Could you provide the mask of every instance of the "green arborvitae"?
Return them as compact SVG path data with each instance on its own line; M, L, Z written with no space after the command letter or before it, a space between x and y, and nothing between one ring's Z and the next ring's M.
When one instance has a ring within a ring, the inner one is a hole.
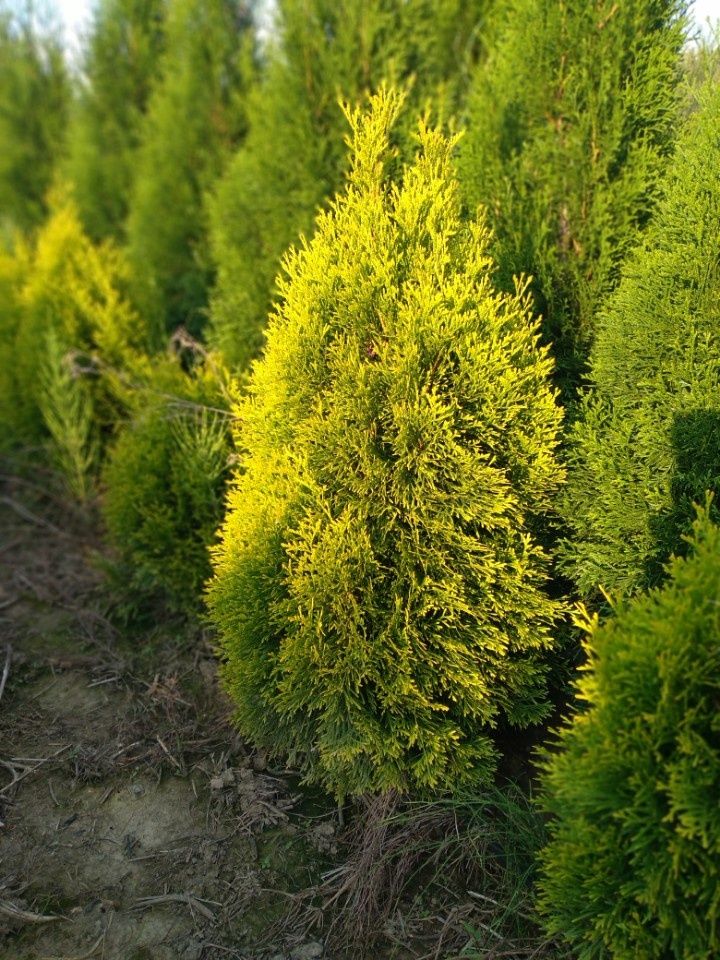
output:
M560 381L569 394L578 386L579 374L585 364L598 305L616 283L618 269L654 206L659 178L673 144L678 120L678 84L684 35L684 2L677 0L505 0L497 13L497 38L486 61L479 68L468 99L467 134L461 145L460 174L469 206L485 205L495 234L500 283L510 289L515 273L532 275L536 308L543 317L543 335L554 347Z
M82 83L69 128L65 175L73 185L74 193L85 228L93 239L123 238L130 185L142 118L145 112L162 45L163 23L166 0L101 0L96 9L83 61Z
M720 88L712 82L701 95L701 108L690 120L678 146L657 216L642 245L627 262L621 283L602 314L591 360L591 390L584 400L570 441L570 483L564 508L572 535L566 547L566 566L585 597L591 597L599 587L625 594L657 583L669 554L680 549L693 517L693 502L702 500L707 489L718 490L720 473L720 262L718 258L718 225L720 218Z
M249 70L248 39L251 31L248 9L234 0L176 0L170 5L166 27L164 55L158 68L160 77L151 97L141 133L142 141L137 155L127 228L129 257L135 278L135 295L142 312L152 325L157 344L162 343L165 333L182 325L196 334L203 325L210 271L205 245L206 230L202 199L220 173L226 158L242 137L245 129L244 93Z
M683 59L684 72L687 82L686 112L689 114L698 108L697 96L698 92L703 91L711 82L716 84L720 83L720 21L717 21L713 28L702 32L694 38L694 42L688 44L685 49Z
M45 200L63 145L70 90L61 41L53 24L38 18L38 10L32 5L9 8L0 0L0 227L4 230L15 228L28 229L41 222L46 212Z
M20 304L20 291L23 285L29 263L28 252L24 243L18 242L14 250L5 252L0 246L0 356L2 360L0 364L0 452L10 449L18 445L24 432L24 420L23 411L19 409L18 394L15 370L15 344L22 317L22 310Z
M91 383L77 370L72 351L68 351L58 338L56 331L51 328L46 338L44 361L38 386L38 401L45 425L52 439L52 453L54 462L65 479L70 493L82 502L86 501L93 489L94 471L97 464L98 448Z
M699 960L720 956L720 714L718 706L720 660L720 533L704 513L697 522L694 556L673 561L667 585L623 604L603 627L593 623L587 647L590 660L577 686L579 713L561 733L559 743L544 759L545 806L555 819L550 826L551 840L542 857L541 903L549 932L567 938L578 960L658 960L664 958Z
M554 455L562 416L549 382L553 364L541 346L524 290L500 295L492 288L488 232L480 221L464 226L450 156L454 143L421 125L419 153L395 188L388 167L397 172L387 138L402 98L384 92L372 100L368 117L348 112L354 134L348 188L317 218L313 240L286 256L278 309L269 322L267 351L254 367L248 398L237 409L242 463L236 478L208 596L224 656L224 678L244 734L273 750L300 754L309 779L322 783L339 796L378 790L448 788L481 782L491 774L496 755L492 729L501 723L525 727L546 715L545 663L559 606L546 595L547 557L537 537L564 474Z
M277 42L269 49L262 81L248 103L249 131L247 141L233 159L211 203L211 236L218 276L211 312L213 341L236 369L244 367L259 349L282 253L304 233L310 233L316 211L340 186L346 166L347 123L338 100L359 104L367 90L377 89L381 81L412 82L409 106L419 109L430 103L438 116L458 110L488 0L349 0L341 5L334 0L281 0ZM417 119L408 108L406 126L411 129Z
M136 592L142 600L158 594L174 609L195 614L201 602L203 586L210 573L209 546L213 541L222 516L231 445L224 373L212 356L196 364L188 374L178 362L160 356L146 373L144 385L133 392L131 417L119 432L104 468L102 510L109 537L119 556L117 580L131 597Z
M33 243L17 249L13 270L15 278L11 307L12 329L7 336L9 343L9 374L0 381L11 418L12 443L37 442L46 432L47 423L43 413L39 383L48 364L48 335L53 335L64 351L72 351L77 357L76 369L84 368L91 373L99 429L109 429L117 410L106 378L98 376L107 367L123 369L146 346L140 319L130 306L123 292L128 282L127 266L119 252L109 242L94 246L83 232L75 206L60 189L50 201L51 214Z

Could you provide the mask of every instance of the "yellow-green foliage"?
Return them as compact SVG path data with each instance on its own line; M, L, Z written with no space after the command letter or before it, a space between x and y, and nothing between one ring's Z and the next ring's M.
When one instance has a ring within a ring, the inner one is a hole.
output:
M53 332L64 348L75 352L80 365L92 371L96 384L95 393L102 394L107 383L100 375L106 367L121 367L130 362L133 351L143 347L145 336L140 320L122 294L128 278L126 267L118 251L109 244L93 245L82 230L74 204L61 192L53 199L53 212L39 233L33 247L18 254L26 263L18 268L20 285L16 290L15 328L10 353L12 383L8 391L13 410L15 442L31 441L43 436L44 429L39 397L39 383L46 361L47 334ZM101 421L112 414L107 399L100 400L96 412Z
M450 159L454 142L421 125L418 157L405 171L402 187L391 186L386 169L394 160L387 140L402 99L390 92L373 99L367 118L352 112L352 164L348 188L316 222L314 239L286 257L279 310L270 320L266 354L254 367L249 396L237 409L242 467L235 479L208 597L225 659L224 676L243 732L270 749L300 753L309 777L340 795L387 789L450 788L487 779L495 765L494 727L501 723L524 726L547 715L544 662L560 607L546 595L547 556L537 537L564 474L554 455L562 416L548 382L552 368L522 290L513 295L498 295L492 287L488 232L480 221L464 225Z
M18 402L14 370L14 348L21 316L19 296L27 258L25 248L19 241L13 251L0 249L0 356L2 360L0 364L0 450L10 448L17 439L19 419Z
M103 512L110 539L120 557L121 580L129 590L142 594L160 594L176 609L196 611L210 568L208 549L221 520L225 485L231 449L225 373L214 358L208 358L186 374L179 362L161 357L146 374L147 382L133 393L134 409L131 417L118 434L103 472L104 487Z
M395 139L413 141L402 136L415 128L417 116L429 102L438 115L452 115L460 106L490 0L305 0L278 0L276 29L266 52L262 76L248 100L249 135L221 178L210 205L210 238L218 273L211 308L210 337L234 368L245 368L262 347L264 326L275 292L273 283L285 250L303 234L309 235L317 209L340 188L347 166L345 139L349 129L338 99L357 105L384 80L410 85L408 105Z
M685 1L668 0L499 0L496 14L497 34L489 45L489 56L478 68L468 100L467 132L460 149L461 178L468 203L487 205L496 240L495 248L502 284L511 286L513 274L521 272L533 275L533 296L543 319L543 334L552 345L565 388L576 389L592 338L598 306L616 282L619 267L654 207L659 179L673 145L678 123L680 55L685 39Z
M683 550L683 536L690 528L696 504L709 488L720 494L720 260L717 253L720 218L720 87L712 81L696 94L699 108L688 121L666 179L664 195L644 241L627 261L617 290L601 313L590 368L591 387L580 405L569 448L570 479L564 509L571 537L564 547L566 567L585 598L597 597L599 586L614 593L632 593L660 583L670 554Z
M27 0L0 0L0 228L30 229L42 221L47 212L46 195L52 181L55 165L62 153L71 91L67 66L57 22L48 6Z
M673 560L667 585L620 607L604 626L592 625L587 645L589 662L576 687L581 711L561 733L558 750L546 756L544 780L545 804L555 818L551 826L552 839L544 853L541 898L549 932L568 939L578 960L706 960L720 955L720 650L720 532L703 512L695 526L695 556Z
M92 489L93 471L97 461L98 449L92 393L89 382L76 367L74 355L63 346L54 330L50 330L46 338L45 358L38 386L38 401L44 421L53 441L54 458L73 495L81 501L86 501Z

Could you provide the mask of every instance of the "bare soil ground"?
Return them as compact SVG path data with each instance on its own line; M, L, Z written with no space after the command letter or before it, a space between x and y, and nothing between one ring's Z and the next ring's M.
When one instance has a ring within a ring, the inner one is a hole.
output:
M320 942L280 924L291 892L312 885L332 861L334 843L333 813L303 814L309 803L286 773L268 770L265 758L246 749L229 724L229 706L218 687L212 650L203 636L184 637L182 623L153 624L144 632L121 636L107 616L96 560L99 547L89 522L16 480L4 483L0 503L0 673L6 673L0 708L0 953L2 960L206 960L281 956L305 960L322 955Z
M522 960L557 960L562 954L540 936L532 918L532 856L522 850L521 837L535 830L537 815L523 807L473 797L468 810L442 803L404 804L387 795L356 806L343 830L331 801L302 789L294 772L273 768L265 756L246 747L231 725L231 707L219 686L211 642L200 626L181 622L160 607L144 610L144 619L127 618L101 571L107 564L94 517L67 503L50 474L37 478L37 485L0 469L0 960L389 960Z

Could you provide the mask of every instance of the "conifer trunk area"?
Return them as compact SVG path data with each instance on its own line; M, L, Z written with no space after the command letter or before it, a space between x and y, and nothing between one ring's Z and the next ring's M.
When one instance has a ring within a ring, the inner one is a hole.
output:
M714 960L720 950L720 24L703 23L703 0L86 0L0 0L0 960Z

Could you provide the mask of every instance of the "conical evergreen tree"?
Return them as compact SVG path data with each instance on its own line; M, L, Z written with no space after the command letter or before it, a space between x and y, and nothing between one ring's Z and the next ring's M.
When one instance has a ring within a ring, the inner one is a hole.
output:
M206 231L202 197L220 173L228 153L242 138L245 128L244 95L248 72L247 44L250 33L249 7L235 0L176 0L169 6L164 53L159 69L161 77L152 95L142 132L142 141L135 167L128 225L128 250L135 280L136 298L143 314L151 321L158 343L166 332L182 325L196 333L202 325L211 269L204 249Z
M348 189L317 219L314 239L286 257L278 311L271 319L265 356L254 365L249 398L236 410L244 456L235 480L209 597L225 657L224 676L243 732L273 750L300 752L309 776L340 795L387 789L453 788L487 779L495 763L493 728L499 723L525 726L546 715L545 663L559 606L546 595L547 557L537 537L563 475L554 454L562 416L549 382L552 365L539 340L524 291L499 296L491 286L488 232L479 221L464 226L450 158L454 142L421 126L419 153L396 188L389 177L395 161L387 140L401 101L396 94L375 97L368 117L348 115L354 132Z
M83 62L81 86L68 133L68 157L65 166L66 177L73 184L74 193L85 228L94 240L109 238L122 239L127 214L128 196L141 123L156 72L162 44L163 21L167 0L101 0L96 8Z
M468 132L461 146L460 173L469 207L483 204L488 210L497 241L496 250L502 284L510 289L514 274L532 275L537 310L543 317L544 338L553 343L562 384L570 393L577 386L591 340L597 307L616 281L618 269L652 210L660 175L673 144L678 118L677 88L684 37L684 1L673 0L504 0L496 20L497 34L486 62L479 67L469 98L467 117Z
M681 958L685 960L703 960L720 955L720 758L718 747L718 680L720 673L720 531L702 514L696 526L694 556L673 561L666 586L619 606L606 625L592 624L587 649L590 661L577 685L578 713L546 758L543 782L546 808L555 818L550 824L551 841L542 856L541 904L550 933L567 939L577 960Z
M213 248L219 275L212 306L212 337L232 364L242 368L257 351L273 293L273 283L283 251L303 233L310 232L317 208L340 186L346 163L345 137L349 131L338 98L354 104L386 78L398 82L413 80L409 104L417 109L430 103L439 116L457 111L477 45L477 38L489 0L350 0L340 5L333 0L280 0L277 37L268 51L265 73L249 104L250 134L221 182L211 208ZM410 108L404 125L411 130L415 121Z
M37 8L30 4L8 8L3 1L0 5L0 226L3 230L26 229L41 222L46 212L45 196L51 184L54 171L62 151L70 93L70 88L60 35L51 20L40 16Z
M124 292L128 283L128 268L119 251L108 242L95 247L83 232L75 206L62 190L52 194L50 215L33 244L19 249L16 256L16 285L13 295L13 329L7 361L11 373L6 382L16 441L34 441L45 433L40 383L46 366L48 337L52 335L57 348L77 355L80 367L94 367L96 375L106 366L122 369L146 344L140 319L131 307ZM108 395L104 378L92 376L93 390L99 397L96 413L101 424L108 427L113 402Z
M621 284L601 316L591 364L591 390L583 403L570 448L571 480L565 509L572 536L566 547L567 566L584 596L592 596L598 587L626 593L657 583L669 554L680 549L692 519L694 502L703 501L706 489L720 490L720 262L718 258L718 228L720 213L720 87L711 82L701 96L701 109L691 117L678 147L657 216L642 245L627 262Z

